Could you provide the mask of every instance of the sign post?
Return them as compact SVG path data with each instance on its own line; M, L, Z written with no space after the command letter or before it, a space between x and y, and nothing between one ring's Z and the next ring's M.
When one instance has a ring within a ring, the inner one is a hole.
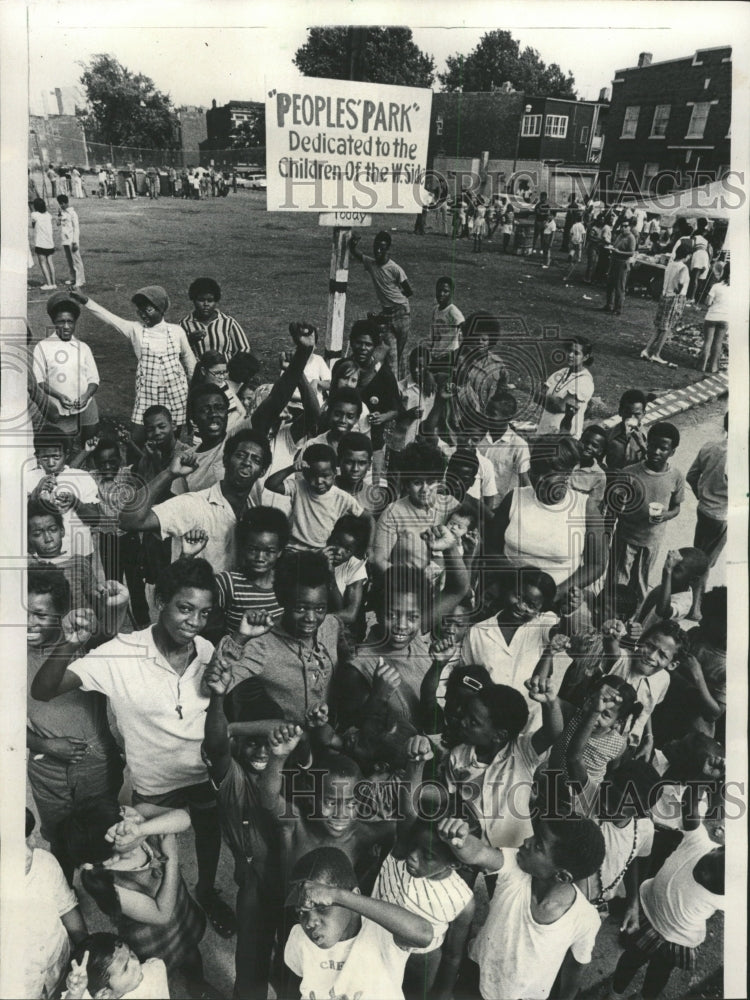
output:
M326 358L337 358L342 354L351 227L372 225L371 213L398 214L420 214L427 201L424 186L432 94L430 90L313 78L278 83L267 90L266 112L267 211L317 212L321 226L332 226L326 342Z

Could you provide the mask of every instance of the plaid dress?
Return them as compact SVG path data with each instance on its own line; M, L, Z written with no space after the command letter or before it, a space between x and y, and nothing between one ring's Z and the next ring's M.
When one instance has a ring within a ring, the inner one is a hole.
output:
M655 317L655 327L660 332L667 332L671 331L682 315L685 305L686 299L684 295L665 295L660 299Z
M83 870L81 874L82 883L103 911L114 923L117 933L142 960L154 957L164 960L170 975L178 971L191 951L196 948L203 936L206 926L206 914L189 893L182 876L179 881L175 906L170 921L164 925L145 924L133 920L122 913L115 888L120 887L153 898L157 896L163 882L166 860L149 839L143 846L150 858L149 866L135 871L121 871L103 868Z
M143 415L146 409L153 405L162 405L168 408L176 426L184 424L186 420L186 405L188 390L188 380L180 358L179 348L170 333L168 333L169 346L164 354L157 353L149 347L148 338L144 337L136 375L136 392L132 418L133 422L138 424L143 423Z

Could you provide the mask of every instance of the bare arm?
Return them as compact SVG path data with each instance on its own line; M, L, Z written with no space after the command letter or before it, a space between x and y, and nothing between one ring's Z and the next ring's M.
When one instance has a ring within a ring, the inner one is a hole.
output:
M559 977L559 991L556 996L556 1000L574 1000L578 993L584 966L576 961L569 948L566 954L561 967Z
M167 858L161 885L155 897L153 898L126 888L115 887L123 915L139 923L152 924L158 926L163 926L169 923L173 916L181 876L178 858L176 837L172 834L162 837L162 849Z
M252 414L251 420L253 428L266 434L271 430L290 400L303 375L305 366L313 351L315 340L314 327L303 324L292 324L289 329L295 341L296 349L288 366L283 372L267 397Z
M269 476L264 483L264 487L270 491L282 495L287 495L283 484L286 479L297 471L293 464Z
M87 928L79 906L75 907L62 916L61 920L70 938L75 945L81 942L88 934Z

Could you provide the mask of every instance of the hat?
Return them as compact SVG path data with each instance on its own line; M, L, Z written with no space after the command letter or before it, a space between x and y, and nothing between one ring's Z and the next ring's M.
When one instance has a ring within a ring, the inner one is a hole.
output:
M80 305L65 291L54 292L48 299L46 309L49 316L52 320L58 312L65 309L73 314L77 320L80 315Z
M145 286L135 292L131 298L131 302L135 304L137 299L144 299L164 314L168 310L170 303L169 298L164 288L160 286Z

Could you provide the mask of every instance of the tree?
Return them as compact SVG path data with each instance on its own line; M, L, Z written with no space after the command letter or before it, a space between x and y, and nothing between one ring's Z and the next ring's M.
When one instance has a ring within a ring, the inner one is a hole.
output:
M116 145L149 148L168 148L176 143L176 119L171 99L156 88L153 80L139 73L135 75L110 54L96 54L88 64L82 64L83 72L80 80L86 92L87 108L79 115L89 141Z
M521 50L519 42L514 39L508 31L496 30L485 34L472 52L467 57L459 54L448 57L446 71L437 75L444 91L490 91L508 81L516 90L532 95L576 99L575 80L569 71L566 75L557 64L546 65L541 59L538 52L530 47Z
M307 41L296 52L293 62L305 76L335 79L349 79L353 62L355 67L354 79L366 82L428 88L433 84L435 69L433 58L420 50L414 42L410 28L392 27L349 28L345 27L317 27L309 29Z
M230 137L231 148L238 149L265 146L265 105L260 102L257 106L245 112L249 117L244 121L238 123L232 131Z

